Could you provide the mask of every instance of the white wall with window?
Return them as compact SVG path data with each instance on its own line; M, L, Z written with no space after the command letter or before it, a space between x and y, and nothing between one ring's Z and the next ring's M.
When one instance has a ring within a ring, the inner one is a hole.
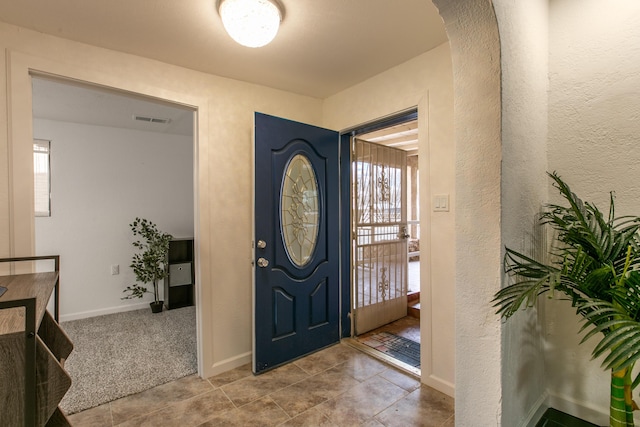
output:
M178 237L192 237L194 228L193 155L193 137L88 125L39 119L34 119L34 137L51 140L51 216L35 217L37 255L61 254L61 321L147 307L151 295L141 300L122 300L124 288L136 281L129 267L134 250L129 225L136 216L146 218L156 223L160 229ZM111 265L118 265L120 274L111 275Z

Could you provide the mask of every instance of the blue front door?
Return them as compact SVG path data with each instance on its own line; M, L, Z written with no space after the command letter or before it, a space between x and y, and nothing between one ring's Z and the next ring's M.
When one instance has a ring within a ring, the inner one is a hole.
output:
M339 261L339 176L338 147L339 137L337 132L262 114L255 113L255 246L254 323L253 372L259 373L273 368L339 341Z

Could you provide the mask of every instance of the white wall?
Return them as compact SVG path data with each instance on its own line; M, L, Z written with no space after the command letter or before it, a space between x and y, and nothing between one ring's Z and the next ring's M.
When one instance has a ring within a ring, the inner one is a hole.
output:
M63 321L137 308L148 305L140 300L121 300L125 286L135 283L135 276L129 267L135 249L131 244L134 240L129 225L135 217L147 218L157 224L160 230L178 237L194 237L193 137L138 131L47 120L35 119L34 124L34 137L51 141L52 216L36 218L36 255L60 254L61 258L61 279L60 312ZM120 275L111 275L110 265L119 265ZM144 301L152 301L152 295L146 294Z
M634 0L620 0L605 3L595 0L550 0L550 15L549 170L557 171L581 198L594 202L604 211L608 210L609 190L616 193L616 213L638 215L640 210L639 186L640 168L640 149L637 144L640 128L640 3ZM580 345L578 318L568 304L553 301L545 307L547 327L547 363L549 387L552 402L560 409L564 409L598 424L608 424L609 384L611 375L600 368L600 360L590 361L591 350L597 341L595 337L586 344ZM560 201L556 190L550 190L550 199L554 202Z
M540 211L547 198L547 126L548 56L548 9L547 0L507 1L496 3L495 8L499 24L501 40L502 90L502 209L501 217L502 245L534 256L545 250L537 225ZM501 421L503 426L523 426L540 418L536 411L543 406L546 395L544 349L541 320L536 309L518 313L502 325L502 408ZM503 277L505 285L508 279Z
M413 107L418 106L419 145L420 190L421 250L425 256L421 258L421 329L422 381L448 394L453 395L455 379L455 319L453 307L455 303L454 282L455 263L454 226L455 202L453 121L453 88L449 44L444 44L430 51L324 100L324 126L336 129L345 129ZM449 194L451 203L450 212L431 213L431 194Z

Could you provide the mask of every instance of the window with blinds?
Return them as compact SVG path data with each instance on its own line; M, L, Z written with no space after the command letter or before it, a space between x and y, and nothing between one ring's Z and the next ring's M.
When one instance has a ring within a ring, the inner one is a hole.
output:
M50 190L50 141L44 140L34 140L34 194L35 198L34 203L36 217L47 217L51 216Z

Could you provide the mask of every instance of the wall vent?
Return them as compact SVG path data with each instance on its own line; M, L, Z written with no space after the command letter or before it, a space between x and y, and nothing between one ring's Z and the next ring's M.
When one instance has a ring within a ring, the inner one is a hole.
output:
M150 123L163 124L167 124L171 122L171 119L167 118L164 118L150 117L138 115L134 115L133 118L134 120L146 122Z

